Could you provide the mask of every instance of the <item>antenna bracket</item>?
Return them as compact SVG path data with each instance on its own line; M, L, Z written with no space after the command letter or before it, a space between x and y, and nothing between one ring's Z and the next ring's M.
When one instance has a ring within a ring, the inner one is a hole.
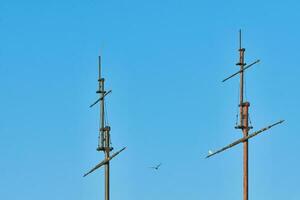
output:
M249 108L250 104L249 102L242 102L244 103L237 105L240 107L248 106Z
M239 62L235 64L238 66L246 66L248 64L244 63L241 63Z
M96 150L99 151L107 151L108 148L110 152L111 151L115 148L111 147L103 147L99 146L99 148L98 146Z
M107 92L105 91L97 90L96 93L101 93L105 94Z
M235 129L245 129L246 127L242 125L237 125L239 126L235 126ZM248 126L248 130L249 130L254 128L252 126Z
M110 131L111 130L110 126L106 126L102 128L100 128L100 131Z

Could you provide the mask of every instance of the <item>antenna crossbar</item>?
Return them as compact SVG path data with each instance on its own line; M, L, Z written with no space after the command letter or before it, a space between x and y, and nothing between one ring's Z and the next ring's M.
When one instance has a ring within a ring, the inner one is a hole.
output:
M112 90L110 90L107 92L105 91L103 96L101 97L88 107L90 107L90 108L97 104L99 102L104 99L104 97L108 95L108 94L112 92Z
M83 176L84 177L88 175L104 165L105 165L116 156L124 150L127 148L125 147L123 148L112 155L110 157L106 158L98 164Z
M207 158L211 157L226 150L246 141L253 137L254 137L267 130L275 126L284 122L284 120L280 120L280 121L266 127L261 129L260 130L253 133L234 142L208 155L205 157Z
M256 64L260 62L259 58L258 60L257 60L254 62L246 66L242 69L231 75L223 80L221 81L224 82L233 77L237 75L242 72L243 72L247 69Z

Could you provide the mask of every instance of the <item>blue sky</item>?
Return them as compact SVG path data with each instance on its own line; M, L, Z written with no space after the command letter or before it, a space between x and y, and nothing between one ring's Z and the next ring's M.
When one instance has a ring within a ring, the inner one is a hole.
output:
M235 65L238 58L238 29L243 29L247 63L261 58L260 63L246 72L247 98L251 104L250 111L254 131L281 119L286 119L285 123L250 141L250 199L263 200L300 200L300 193L298 184L300 167L299 154L300 137L298 131L299 110L297 105L300 100L298 89L300 70L298 66L300 40L299 13L300 5L298 1L230 1L163 0L141 1L64 0L44 1L30 0L26 1L2 0L0 4L0 88L1 92L0 105L0 144L1 166L0 193L1 199L22 200L64 200L103 199L103 169L85 178L81 176L104 157L96 151L99 113L97 106L91 110L88 106L96 99L97 79L97 58L100 53L103 57L103 70L107 87L113 90L107 101L113 146L117 149L127 145L127 150L118 156L111 164L111 199L115 200L212 199L224 199L237 200L242 198L242 145L210 159L203 159L209 149L215 149L241 137L241 133L234 129L237 105L238 77L223 84L221 80L238 69ZM147 167L160 162L164 163L160 171L154 172Z

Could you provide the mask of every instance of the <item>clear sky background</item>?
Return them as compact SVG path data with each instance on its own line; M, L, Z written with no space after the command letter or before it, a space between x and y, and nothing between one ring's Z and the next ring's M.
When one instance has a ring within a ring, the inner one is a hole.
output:
M203 159L209 149L217 149L241 137L241 133L234 129L238 98L238 77L222 84L221 80L238 69L235 64L238 60L238 29L243 28L247 64L259 58L262 62L246 72L247 97L251 104L250 111L254 131L283 118L287 121L250 141L250 200L299 200L300 161L299 156L300 137L298 129L300 109L298 105L300 98L299 89L300 1L244 1L154 0L150 1L130 0L125 1L117 0L60 0L46 1L30 0L24 1L0 0L0 92L0 156L0 198L8 200L95 200L104 199L104 178L102 169L85 178L81 176L102 159L104 154L96 152L99 118L99 107L91 108L87 107L96 99L97 79L97 60L100 53L103 57L103 73L106 78L106 86L114 91L107 99L109 121L112 128L112 143L116 150L125 146L129 148L111 162L111 200L148 200L217 199L240 200L242 196L242 145L210 159ZM164 163L158 172L147 168L160 162Z

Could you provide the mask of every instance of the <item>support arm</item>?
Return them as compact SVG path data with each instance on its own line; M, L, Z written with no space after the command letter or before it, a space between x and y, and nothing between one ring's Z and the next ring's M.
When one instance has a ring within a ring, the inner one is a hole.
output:
M88 175L102 166L106 164L116 156L124 150L127 148L125 147L115 153L111 156L109 158L105 159L98 164L83 176L84 177Z
M236 141L222 148L221 149L209 154L205 157L208 158L224 151L240 143L242 143L251 138L254 137L259 134L271 128L272 128L272 127L284 122L284 120L282 120L278 122L257 131L251 134Z

